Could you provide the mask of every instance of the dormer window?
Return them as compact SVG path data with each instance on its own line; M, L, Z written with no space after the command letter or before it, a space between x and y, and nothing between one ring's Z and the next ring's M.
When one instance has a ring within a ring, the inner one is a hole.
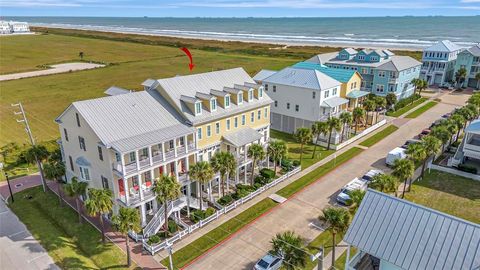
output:
M363 55L358 55L358 60L365 60L365 56Z
M202 112L202 106L201 102L196 102L195 105L195 115L200 115Z
M230 106L230 96L228 95L224 97L224 104L225 108L229 108Z
M238 102L236 103L241 104L243 103L243 94L244 93L240 92L237 94L237 98Z
M253 93L254 95L253 91L255 90L251 89L248 91L248 100L249 102L253 100Z
M216 99L212 99L211 101L210 99L210 105L212 113L214 111L216 111L217 107L217 101Z
M263 96L263 87L259 87L258 92L259 99L260 98L264 97Z
M378 57L375 56L370 58L372 62L373 61L378 61Z

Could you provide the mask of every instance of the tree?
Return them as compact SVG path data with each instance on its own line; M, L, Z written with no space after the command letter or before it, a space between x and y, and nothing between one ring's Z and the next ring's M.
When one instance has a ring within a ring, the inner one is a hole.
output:
M346 129L350 126L353 120L352 114L350 112L346 111L345 111L341 113L339 117L340 121L342 124L341 142L343 142L344 138L344 134Z
M338 207L329 207L322 210L322 215L317 218L328 226L327 230L332 234L332 265L336 264L335 263L335 258L336 238L337 234L343 234L348 228L350 221L350 215L348 211L344 208Z
M155 181L152 190L156 196L157 201L162 204L163 204L165 209L164 214L165 214L164 219L164 231L168 234L168 213L167 209L170 201L177 199L181 193L181 186L174 176L162 175L157 179Z
M455 142L457 142L459 138L460 134L461 131L466 121L464 117L460 114L458 113L454 113L449 119L452 123L452 124L456 125L457 129L457 133L456 135Z
M386 95L386 103L388 108L391 109L393 107L394 109L394 107L397 102L397 97L393 92L392 94L391 92Z
M364 101L363 106L366 112L366 121L368 126L368 114L369 112L373 112L375 110L376 104L374 100L372 99L368 99ZM373 114L371 117L371 124L373 124Z
M354 214L356 212L366 193L364 190L358 189L353 189L349 194L350 199L351 203L350 208Z
M222 196L225 196L225 182L228 180L225 178L230 176L235 172L236 168L236 162L235 158L232 153L228 152L216 152L210 161L212 167L214 171L220 173L220 180L221 184Z
M467 108L466 106L457 110L456 113L460 114L465 120L463 128L465 128L468 122L469 122L476 118L475 114L475 110L474 112L471 108Z
M250 145L247 152L248 157L252 159L252 163L251 180L251 184L253 187L254 183L254 176L255 166L257 162L264 159L265 157L265 151L261 144L254 143Z
M454 75L457 88L463 87L462 86L463 84L467 75L467 70L463 67L460 68L460 69L456 71L455 75Z
M360 107L356 107L355 109L354 107L352 114L355 124L355 134L357 134L357 129L358 125L363 119L366 113L364 109Z
M445 145L449 140L451 135L449 131L445 125L439 125L441 126L437 126L432 129L431 134L433 136L440 140L442 143L442 152L444 152Z
M94 188L88 190L89 198L85 201L85 205L88 215L94 217L98 215L101 227L102 238L102 242L105 243L105 231L104 224L103 215L107 214L111 212L113 207L112 194L111 189L92 189Z
M402 194L402 198L404 198L405 192L406 190L407 180L412 178L414 174L414 164L412 160L408 159L398 159L394 161L392 174L404 183Z
M428 86L428 82L425 80L417 78L416 78L412 80L412 84L415 86L415 90L418 90L418 94L421 94L422 90L425 90Z
M406 150L406 153L409 158L415 163L413 164L418 164L419 162L423 162L427 159L427 154L424 145L421 143L412 143L414 144L409 144ZM410 191L410 186L409 184L408 191ZM424 169L425 168L422 168L422 173Z
M300 155L300 163L301 165L303 154L303 149L305 144L307 144L312 141L312 134L310 129L308 128L298 128L296 131L295 138L297 142L301 144Z
M72 177L71 182L65 185L64 188L68 196L73 197L74 197L76 204L77 211L78 213L79 223L82 223L81 209L80 202L80 196L85 194L86 190L87 190L88 184L87 182L79 181L76 177Z
M141 230L140 221L140 216L138 211L134 208L126 208L120 207L118 215L112 216L112 223L115 229L121 233L125 238L126 244L127 260L127 264L129 268L131 265L131 259L129 245L129 239L128 232L131 231L137 232Z
M378 115L379 111L385 108L386 104L386 100L385 98L380 96L376 96L374 99L375 103L375 123L379 122L378 121Z
M64 162L59 162L51 160L49 163L45 164L44 169L44 171L46 178L51 179L57 181L57 191L59 198L59 206L63 205L63 193L62 189L63 181L62 176L66 175L65 174L65 167L63 163Z
M478 93L474 93L476 94L472 94L467 101L468 104L473 104L477 106L478 107L480 107L480 94Z
M316 150L320 134L321 135L326 135L328 131L328 127L326 122L315 122L312 126L311 131L312 129L312 136L315 137L315 141L314 148L312 155L312 159L314 158L316 154Z
M292 270L300 268L304 268L306 263L306 259L305 252L303 246L303 239L292 231L287 231L282 233L277 233L271 241L272 247L271 253L275 256L283 259L283 264L284 268L288 270Z
M275 174L277 170L278 161L279 162L286 156L288 152L288 148L286 143L284 141L280 140L271 140L269 144L267 151L268 155L273 159L274 163L274 170Z
M191 166L190 167L189 174L191 178L196 180L197 184L198 198L199 196L200 204L200 209L203 209L202 186L208 183L214 176L214 172L211 166L208 162L204 161L200 161ZM210 190L209 188L209 194L208 194L210 197Z
M427 135L421 139L421 143L422 143L427 157L424 161L423 165L422 166L422 177L423 177L425 170L426 164L429 159L437 154L441 146L442 142L437 138L431 135Z
M329 117L327 121L326 121L329 132L328 139L327 150L330 150L331 140L332 134L335 129L336 132L340 132L342 127L340 119L339 119L335 117Z
M453 141L453 136L458 133L460 129L458 128L457 123L452 120L453 119L448 119L446 122L446 127L450 135L450 140L449 138L450 143L449 147Z
M45 179L45 175L44 175L42 162L43 162L48 159L48 158L50 154L46 147L43 145L34 145L29 148L23 153L24 156L26 161L30 164L37 164L41 178L42 183L43 187L43 191L46 192L46 189L47 185Z
M80 51L79 54L80 59L83 60L84 54L84 52L82 51Z
M397 180L393 175L383 174L378 174L374 176L373 176L371 184L369 186L373 188L382 192L390 193L394 193L397 198Z

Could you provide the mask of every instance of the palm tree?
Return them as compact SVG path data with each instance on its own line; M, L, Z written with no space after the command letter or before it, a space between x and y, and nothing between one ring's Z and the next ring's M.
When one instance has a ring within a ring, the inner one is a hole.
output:
M346 111L344 112L342 112L339 117L340 121L342 124L341 142L343 142L344 138L344 134L346 129L350 126L353 120L352 114L350 112Z
M50 154L49 152L44 145L33 145L33 146L26 150L23 154L26 161L31 164L37 164L41 178L44 193L46 190L47 185L45 181L45 176L43 170L42 162L48 159L48 158Z
M407 180L413 177L414 173L414 164L412 160L408 159L398 159L394 161L392 174L404 183L402 194L402 198L404 198L405 192L406 190Z
M359 123L363 120L365 113L366 113L364 109L360 107L355 107L352 113L355 124L355 134L357 134L357 128Z
M478 93L474 93L476 94L471 95L468 100L467 103L469 104L473 104L477 106L478 108L480 105L480 94Z
M303 246L303 239L292 231L286 231L282 233L277 233L271 241L272 247L271 253L275 256L283 259L283 267L288 270L292 270L300 268L304 268L306 263L306 259L305 252Z
M476 118L475 111L471 109L473 108L467 108L466 106L457 110L456 113L457 113L463 116L465 120L463 128L465 129L467 123L475 119Z
M190 167L189 174L191 178L196 180L197 183L198 197L200 200L200 209L204 210L203 209L202 186L208 183L213 178L214 174L214 172L211 166L208 162L204 161L200 161L191 166ZM210 193L211 191L212 190L208 189L209 194L208 195L210 198Z
M45 164L44 171L46 178L51 179L57 181L57 191L59 198L59 205L62 206L63 204L63 195L62 188L63 182L62 178L65 174L65 167L63 162L50 161L49 163Z
M279 162L287 155L288 151L287 145L284 141L280 140L272 140L269 144L267 151L268 155L273 158L274 164L274 170L275 174L277 170L278 161Z
M431 134L433 136L440 140L442 143L442 152L444 152L445 145L446 145L449 140L451 135L449 131L445 125L439 125L441 126L437 126L432 129Z
M315 122L312 126L311 128L312 132L312 136L315 137L315 141L314 148L312 155L312 159L315 157L317 145L318 144L319 136L327 134L328 130L328 127L326 122Z
M80 59L83 60L84 54L84 52L82 51L80 51L79 54Z
M373 176L371 184L369 186L373 188L382 192L391 193L392 191L395 195L396 198L397 196L397 180L393 175L383 174L378 174L374 176Z
M454 113L449 119L455 126L456 124L457 129L457 133L456 135L455 142L457 142L459 138L460 134L461 131L463 127L465 122L466 122L465 118L460 114L458 113Z
M407 156L415 163L413 164L418 164L419 162L423 162L427 159L427 154L424 145L421 143L412 143L414 144L409 144L405 152L406 152ZM409 184L408 191L410 191L410 186ZM424 169L423 167L422 170Z
M105 230L104 225L103 216L111 212L113 207L112 194L111 189L92 189L94 188L88 190L89 198L85 201L85 205L88 215L94 217L98 215L101 227L102 238L102 242L105 243Z
M330 150L331 140L332 134L335 129L336 132L340 132L342 127L340 119L339 119L335 117L329 117L327 121L326 121L328 128L329 132L328 139L327 150Z
M467 75L467 70L463 67L458 70L457 71L454 76L455 77L455 81L457 85L457 88L460 88L464 82Z
M427 161L432 157L432 158L437 154L440 149L442 142L437 138L431 135L427 135L421 139L427 158L425 159L423 164L422 167L422 177L423 177L425 170Z
M181 186L174 176L162 175L157 179L155 181L152 190L156 196L157 201L162 204L163 204L165 209L164 214L165 214L164 219L164 229L165 233L168 233L168 213L167 209L170 201L177 199L181 193Z
M349 194L349 195L351 202L350 208L354 214L356 212L366 193L364 190L358 189L353 189Z
M422 90L425 90L428 86L428 82L422 79L416 78L412 80L412 84L415 86L415 90L418 90L418 94L421 94Z
M225 183L227 180L226 178L230 176L235 172L236 168L236 162L235 158L232 153L228 152L216 152L210 161L212 167L214 171L220 173L220 182L222 193L222 197L225 196Z
M310 129L308 128L298 128L296 132L295 137L296 141L301 144L300 155L300 163L301 165L303 154L303 149L305 144L307 144L312 141L312 133Z
M376 106L375 101L372 99L368 99L364 101L363 106L366 112L366 122L368 126L368 113L374 111ZM373 114L371 117L371 124L373 124Z
M112 216L112 223L117 231L124 235L126 243L127 261L128 268L131 266L131 259L129 245L129 239L128 232L131 231L137 232L141 230L140 221L140 216L138 211L134 208L126 208L120 207L118 215Z
M392 94L391 92L387 94L385 98L386 100L387 107L390 109L393 107L393 109L397 101L397 97L393 92Z
M450 135L449 143L449 147L453 141L453 136L458 133L460 129L458 128L457 123L452 120L453 119L448 119L446 122L446 127Z
M336 264L335 263L335 258L336 238L337 234L343 234L348 228L350 221L350 215L348 211L344 208L338 207L329 207L322 210L322 215L317 218L328 226L327 230L331 231L332 237L332 265Z
M85 194L86 190L87 190L88 184L87 182L79 181L76 177L72 177L71 181L72 182L65 185L64 188L68 196L73 197L75 198L76 206L78 214L79 222L80 223L82 223L81 209L80 202L80 196Z
M385 108L386 104L386 100L385 98L380 96L376 96L374 99L375 103L375 123L379 122L378 121L378 114L381 109Z
M261 144L254 143L250 145L247 152L248 157L252 159L252 163L251 180L251 184L253 187L254 183L254 176L255 166L257 162L263 160L265 157L265 151Z

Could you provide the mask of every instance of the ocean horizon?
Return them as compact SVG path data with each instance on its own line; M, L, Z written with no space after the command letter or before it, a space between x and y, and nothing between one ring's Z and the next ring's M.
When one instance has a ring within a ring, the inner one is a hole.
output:
M445 16L434 16L424 17L404 16L402 17L351 17L347 18L333 17L316 18L310 17L260 18L204 18L198 17L194 18L120 17L4 17L4 19L25 21L34 26L65 28L151 35L222 40L261 42L292 45L337 46L372 47L403 49L421 49L431 45L439 40L447 39L464 47L468 47L480 42L480 16L451 17Z

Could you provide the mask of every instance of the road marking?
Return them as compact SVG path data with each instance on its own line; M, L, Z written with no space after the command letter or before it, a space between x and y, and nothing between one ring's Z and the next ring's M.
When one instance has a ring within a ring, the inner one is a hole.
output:
M315 228L321 231L324 231L325 229L317 225L312 222L310 222L309 225L310 226Z
M26 230L24 230L10 235L8 236L9 238L20 234L26 232Z
M27 260L27 264L28 262L29 264L34 261L38 259L47 255L46 251L44 254L40 255L29 260Z

